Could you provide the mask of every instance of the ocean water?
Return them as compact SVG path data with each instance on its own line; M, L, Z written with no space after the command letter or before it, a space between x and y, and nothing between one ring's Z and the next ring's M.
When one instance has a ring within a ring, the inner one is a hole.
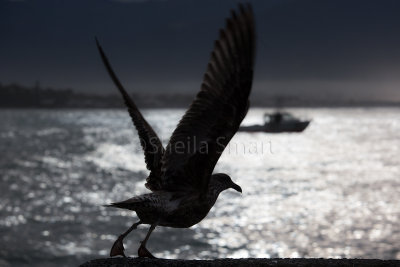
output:
M337 109L289 109L293 114L313 119L310 125L303 133L289 134L237 133L217 164L215 172L227 172L243 189L242 195L232 190L224 191L207 217L200 224L188 229L156 228L148 243L148 249L158 257L194 259L208 259L224 257L311 257L400 259L400 108L343 108ZM147 172L137 135L125 110L0 110L0 266L73 266L94 258L106 257L116 237L137 220L133 212L101 207L109 202L122 200L147 191L143 185ZM184 110L144 110L144 115L166 143ZM141 226L125 239L126 254L136 256L139 243L145 236L148 226ZM251 109L243 124L261 123L265 109Z

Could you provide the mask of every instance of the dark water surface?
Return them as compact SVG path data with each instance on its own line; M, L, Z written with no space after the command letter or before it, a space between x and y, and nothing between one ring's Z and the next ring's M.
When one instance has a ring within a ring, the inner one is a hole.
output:
M227 172L243 189L243 196L231 190L222 193L215 206L205 220L190 229L156 228L147 246L156 256L172 258L263 257L344 257L400 259L400 108L376 108L372 109L292 109L293 113L314 119L305 133L298 134L257 134L237 133L217 165L216 172ZM102 208L103 204L128 198L134 195L149 192L143 187L147 173L138 139L125 110L1 110L0 141L0 266L67 266L76 265L92 258L106 257L114 240L136 220L133 212ZM146 110L144 114L166 143L184 110ZM138 243L146 234L148 226L141 226L125 240L127 255L136 255ZM264 109L250 110L244 124L260 123Z

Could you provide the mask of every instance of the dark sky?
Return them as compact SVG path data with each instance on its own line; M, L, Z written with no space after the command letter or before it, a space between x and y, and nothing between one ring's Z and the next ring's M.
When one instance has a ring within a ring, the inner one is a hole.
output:
M94 35L98 37L122 81L131 92L195 92L199 89L213 43L231 8L236 7L238 1L220 0L91 0L78 1L36 0L14 1L0 0L0 82L5 83L17 82L26 85L33 85L37 79L44 86L75 89L81 91L104 93L116 93L102 65L94 43ZM327 97L388 100L400 100L400 0L255 0L251 2L255 11L258 37L254 93L270 95L304 95L312 97Z

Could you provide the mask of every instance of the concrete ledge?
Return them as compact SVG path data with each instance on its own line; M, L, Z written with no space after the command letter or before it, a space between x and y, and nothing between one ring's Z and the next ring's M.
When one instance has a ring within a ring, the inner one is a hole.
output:
M81 265L81 267L107 267L105 266L114 267L125 267L138 266L142 267L149 266L219 266L241 266L245 267L250 266L277 266L281 267L308 266L314 267L319 266L335 267L344 266L348 267L371 266L400 267L400 260L388 260L366 259L304 259L300 258L296 259L251 259L253 258L245 259L228 259L206 260L179 260L157 259L135 258L108 258L104 259L98 259L92 260Z

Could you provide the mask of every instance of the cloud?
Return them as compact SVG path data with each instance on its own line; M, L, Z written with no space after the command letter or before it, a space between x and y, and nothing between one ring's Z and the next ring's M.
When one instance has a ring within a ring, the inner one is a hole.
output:
M127 4L136 3L154 2L162 2L167 0L112 0L110 1L121 3Z

